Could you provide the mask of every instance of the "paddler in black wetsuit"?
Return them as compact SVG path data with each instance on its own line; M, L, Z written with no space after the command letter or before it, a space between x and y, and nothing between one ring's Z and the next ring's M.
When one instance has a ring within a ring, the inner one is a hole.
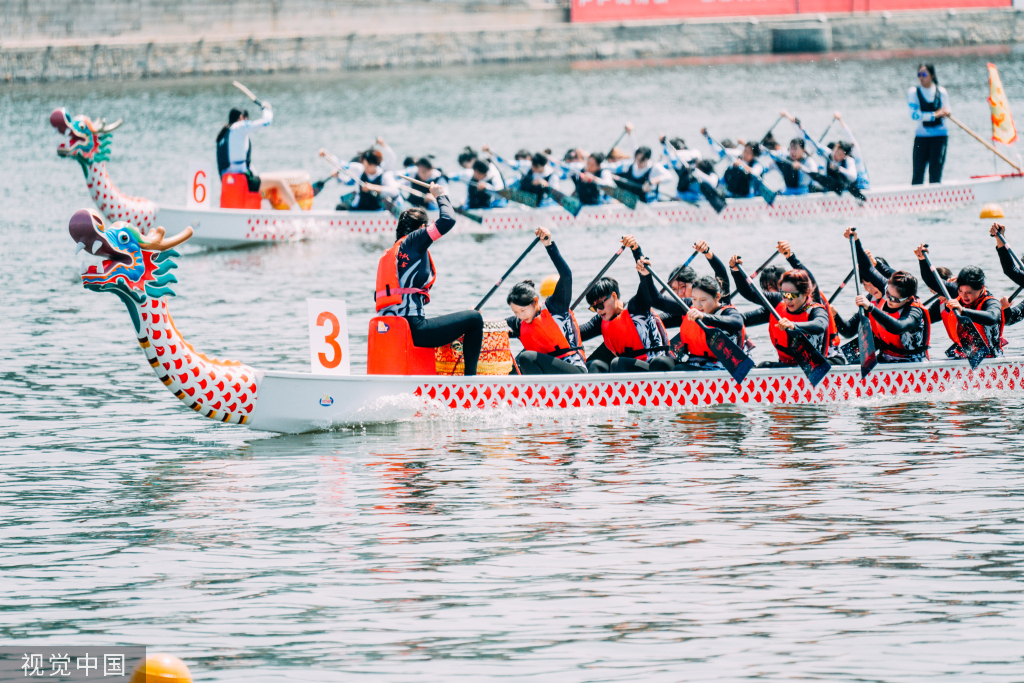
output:
M375 305L378 315L404 317L409 323L413 345L423 348L437 348L463 337L463 350L466 376L475 375L482 344L483 319L477 310L462 311L430 319L425 318L424 308L430 299L430 290L436 278L436 271L428 250L430 246L454 227L456 218L444 188L436 184L431 184L429 191L437 203L440 216L429 227L427 213L421 208L410 208L402 212L398 221L395 244L380 258L377 271Z
M552 294L542 303L533 281L527 280L513 285L506 299L514 314L507 318L511 338L519 338L525 350L517 356L517 366L523 375L544 374L577 374L587 372L585 355L583 351L579 328L571 309L572 273L551 238L550 230L539 226L535 234L539 237L558 273L558 281Z

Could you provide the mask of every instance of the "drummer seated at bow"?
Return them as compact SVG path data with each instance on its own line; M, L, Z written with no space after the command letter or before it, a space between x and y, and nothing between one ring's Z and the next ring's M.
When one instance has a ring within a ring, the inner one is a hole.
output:
M680 297L689 307L688 313L671 297L663 295L656 291L651 278L645 278L645 282L650 284L649 297L656 302L656 307L667 315L665 323L670 333L678 320L678 338L672 338L671 353L677 361L673 368L677 371L720 370L726 369L714 355L707 342L707 335L696 321L701 321L706 326L723 330L741 350L746 345L746 338L743 316L732 304L723 303L720 281L716 277L704 276L691 283L689 297ZM648 275L645 268L640 274Z
M433 183L428 190L434 197L439 209L439 218L429 226L426 210L417 207L404 210L398 220L395 243L380 259L377 272L375 299L376 310L380 316L402 316L408 321L413 345L423 348L437 348L463 337L465 375L475 375L482 345L483 331L483 319L477 310L462 311L430 319L425 317L424 310L430 299L430 291L436 279L436 271L428 248L452 229L456 222L455 214L444 188Z
M782 320L776 321L769 311L762 306L752 314L743 315L746 327L768 323L770 340L778 355L778 361L761 362L757 367L790 367L798 365L796 346L796 335L805 335L811 345L825 357L828 353L829 315L826 308L812 299L814 286L807 272L803 270L789 270L782 275L778 283L778 292L765 291L764 296ZM756 297L745 278L736 277L737 291L746 298ZM740 257L734 255L730 260L730 267L736 272L736 264L742 264Z
M988 349L988 357L1002 357L1004 319L1001 304L986 288L984 271L976 266L966 266L959 271L955 284L940 280L927 266L924 259L929 250L927 245L922 244L913 251L918 257L923 283L944 298L936 301L928 310L931 321L941 320L953 345L947 352L947 356L953 358L964 358L957 329L957 318L954 311L969 320L979 332Z
M268 101L261 102L262 116L256 121L251 121L247 110L231 109L229 113L228 124L222 128L216 139L216 151L218 167L222 180L225 175L234 174L243 174L246 178L249 192L253 193L276 189L292 210L302 210L290 185L285 179L266 174L262 177L254 174L251 169L251 157L252 145L248 134L254 129L269 126L273 119L273 111Z
M604 347L610 355L609 359L592 357L588 364L588 372L622 372L669 371L675 366L675 359L668 355L668 334L661 320L652 309L653 303L648 295L654 284L645 284L644 279L651 280L649 272L642 268L641 260L643 255L634 237L629 235L622 238L623 245L630 248L636 262L641 281L636 295L624 303L621 298L618 281L610 278L602 278L588 291L586 297L591 309L596 315L580 327L581 339L585 341L602 335Z
M552 240L549 230L539 227L536 231L558 273L558 281L552 294L542 304L533 280L526 280L518 283L511 288L506 300L514 314L506 319L510 330L509 336L520 340L525 349L517 357L517 366L523 375L546 374L577 374L587 372L585 355L582 346L579 328L571 309L572 273Z

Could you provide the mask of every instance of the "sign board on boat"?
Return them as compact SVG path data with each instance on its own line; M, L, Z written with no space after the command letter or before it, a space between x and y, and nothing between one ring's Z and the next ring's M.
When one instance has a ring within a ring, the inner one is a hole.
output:
M334 300L307 299L310 342L310 357L312 374L350 375L350 360L346 305L344 301Z
M192 161L188 167L188 192L185 205L190 208L209 208L213 206L210 195L213 180L216 176L210 164Z

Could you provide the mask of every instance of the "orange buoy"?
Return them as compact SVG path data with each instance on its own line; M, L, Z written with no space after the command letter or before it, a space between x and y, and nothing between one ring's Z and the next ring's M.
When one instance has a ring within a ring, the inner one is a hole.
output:
M539 290L540 295L545 298L549 297L553 294L559 279L558 275L550 275L545 277L541 283Z
M178 657L164 653L148 654L146 661L138 666L131 676L130 683L192 683L192 678L188 668Z
M984 204L979 217L983 219L996 218L1004 218L1004 213L1000 205L995 203Z

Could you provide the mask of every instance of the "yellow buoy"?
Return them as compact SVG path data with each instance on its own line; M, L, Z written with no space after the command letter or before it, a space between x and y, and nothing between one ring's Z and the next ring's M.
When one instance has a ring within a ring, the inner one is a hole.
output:
M540 286L539 292L542 297L549 297L553 294L559 279L558 275L550 275L545 277Z
M1004 213L1000 205L993 203L988 204L984 205L981 211L980 218L984 219L993 218L1004 218Z
M192 678L188 668L179 658L163 653L148 654L146 661L138 666L131 676L130 683L192 683Z

